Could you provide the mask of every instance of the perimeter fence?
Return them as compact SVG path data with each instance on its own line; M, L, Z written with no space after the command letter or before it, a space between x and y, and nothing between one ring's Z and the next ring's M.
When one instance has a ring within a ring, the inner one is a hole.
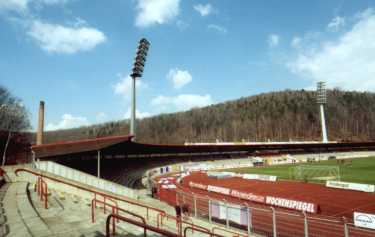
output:
M196 194L183 192L182 190L178 190L176 194L176 204L189 211L189 215L199 218L207 219L211 222L219 223L224 225L228 228L237 228L247 232L249 236L256 234L269 237L362 237L371 237L375 236L375 230L366 229L354 226L354 224L347 222L345 218L321 218L311 214L291 212L276 209L272 207L250 206L246 203L238 204L234 204L229 202L224 199L214 199L209 197Z

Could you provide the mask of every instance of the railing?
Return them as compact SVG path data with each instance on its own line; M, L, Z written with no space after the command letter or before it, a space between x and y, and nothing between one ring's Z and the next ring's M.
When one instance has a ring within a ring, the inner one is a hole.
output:
M207 219L211 222L219 223L229 227L233 227L243 231L248 230L248 237L252 233L269 236L319 236L342 237L366 237L375 236L375 230L368 229L357 227L353 223L349 223L341 218L331 218L323 216L311 215L304 213L299 213L279 210L274 208L257 206L250 206L242 203L230 204L224 200L214 199L196 194L193 195L183 191L182 193L178 191L176 195L179 205L186 204L190 206L194 216ZM224 215L219 215L220 211L224 211ZM235 236L242 236L238 234Z
M104 213L106 213L106 207L107 205L112 206L108 204L107 201L110 201L115 205L116 209L120 209L119 208L117 201L113 200L112 198L106 197L104 195L103 199L104 205ZM95 199L95 201L99 201L99 199L97 198L97 194L95 192L94 196L94 200L93 198L92 203ZM100 195L98 195L98 196L102 196Z
M144 237L148 236L147 235L147 230L160 234L164 236L171 237L180 237L180 235L178 235L169 231L160 229L160 228L149 225L145 223L141 222L122 216L115 214L111 214L107 217L106 224L106 237L110 237L111 235L110 227L111 219L117 219L142 228L144 229ZM111 233L115 234L114 232Z
M145 218L139 215L121 208L112 205L99 200L97 200L94 198L91 203L92 211L92 222L95 223L95 214L96 204L99 203L103 204L104 206L104 213L106 213L106 206L108 206L112 208L112 214L119 215L118 212L121 211L125 213L133 216L140 219L144 225L145 224L146 224ZM113 227L113 234L115 234L116 224L115 226L115 221L116 219L118 223L119 221L119 219L114 218L112 225ZM146 229L144 234L146 235Z
M209 235L211 237L224 237L224 236L216 234L206 230L202 230L202 229L189 226L185 227L183 234L183 237L187 237L187 232L188 230L195 231L205 234Z
M164 213L165 215L165 211L152 207L142 204L132 200L123 198L117 197L113 195L107 194L103 192L90 189L90 188L85 187L57 178L41 173L24 168L19 168L14 171L17 176L19 172L24 172L32 174L38 177L40 177L48 179L58 183L64 184L75 188L95 194L104 197L109 198L120 201L136 206L141 207L146 209L146 218L149 219L149 214L150 210L156 212L157 214Z
M41 178L43 177L38 177L37 183L36 186L38 196L40 196L40 200L43 201L44 201L44 206L46 210L48 207L48 192L47 183Z
M213 227L211 232L214 234L215 234L215 230L222 231L232 235L234 237L248 237L248 235L241 234L233 231L230 231L230 230L218 227Z
M191 220L190 222L182 219L184 217L176 217L171 215L165 214L158 214L157 219L157 227L162 227L163 225L163 220L164 218L168 220L170 219L175 220L178 233L181 235L182 235L182 225L185 224L188 226L189 226L203 230L209 232L209 229L196 225ZM192 231L194 231L193 229Z

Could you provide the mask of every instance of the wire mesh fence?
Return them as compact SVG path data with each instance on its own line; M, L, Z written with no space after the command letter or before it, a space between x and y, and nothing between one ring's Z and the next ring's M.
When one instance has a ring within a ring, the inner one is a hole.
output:
M206 219L212 222L218 223L228 227L240 229L247 232L249 236L254 233L264 236L277 237L334 237L366 237L375 236L375 230L366 229L354 226L354 223L347 223L345 219L337 218L320 218L301 212L301 213L279 210L269 207L250 206L244 203L240 204L230 203L223 199L215 199L200 195L178 191L176 194L176 200L177 204L183 207L193 216Z

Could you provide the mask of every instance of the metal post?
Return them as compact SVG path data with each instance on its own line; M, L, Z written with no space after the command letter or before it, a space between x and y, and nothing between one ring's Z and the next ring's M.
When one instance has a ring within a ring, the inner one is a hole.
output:
M305 211L303 211L304 219L304 229L305 237L308 237L309 236L308 225L307 215L306 215Z
M325 120L324 109L324 105L322 104L320 104L320 110L321 118L322 134L323 142L326 143L328 142L327 133Z
M226 214L226 227L229 228L229 218L228 211L229 207L228 209L228 204L225 200Z
M131 113L130 130L130 134L134 136L133 139L134 140L135 140L136 132L135 126L136 126L136 91L136 77L132 77L132 89L131 106Z
M32 160L33 168L38 168L36 166L35 153L36 152L32 151Z
M344 225L344 235L345 237L349 237L349 231L347 221L345 217L343 217Z
M99 149L97 152L97 177L99 178L101 177L100 173L101 167L101 152Z
M251 220L250 212L250 208L251 207L247 206L247 210L248 224L248 229L247 227L248 232L248 236L250 237L251 233L251 226L252 228L251 224L252 225L250 220Z
M208 208L209 222L212 223L211 208L211 201L212 200L208 199Z
M197 202L196 197L197 196L193 195L194 205L194 216L197 217Z
M272 213L273 229L273 237L277 237L277 233L276 222L276 216L275 209L272 207L271 206Z

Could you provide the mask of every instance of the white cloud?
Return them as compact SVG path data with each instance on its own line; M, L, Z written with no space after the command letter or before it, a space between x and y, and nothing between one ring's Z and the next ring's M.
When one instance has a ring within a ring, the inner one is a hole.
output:
M28 32L28 35L37 42L42 49L48 52L53 53L71 54L75 53L79 51L87 51L92 49L98 45L106 41L106 36L100 31L94 28L88 27L66 27L61 25L45 23L37 20L34 20Z
M172 82L175 89L179 89L183 87L192 81L192 77L188 70L181 70L177 68L173 68L175 69L170 69L169 73L167 75L167 79L171 81Z
M86 117L82 117L78 116L76 117L70 114L64 114L62 117L60 122L56 123L49 123L46 128L46 130L56 130L65 129L83 126L87 126L90 124Z
M114 88L115 95L116 94L124 96L126 98L130 99L132 86L132 79L129 75L121 78L120 77L120 81L115 84L113 88ZM136 88L137 90L146 88L149 86L139 79L136 79Z
M297 56L287 64L288 68L294 73L302 77L311 79L314 83L317 81L326 81L330 87L339 87L350 90L359 90L363 91L370 90L375 91L375 85L374 77L375 73L375 15L372 11L371 14L363 14L348 32L342 33L336 41L322 41L316 46L301 49L297 51Z
M301 41L303 40L299 37L293 37L292 41L291 42L291 47L296 48L298 49L301 45Z
M96 121L98 122L102 122L106 121L108 117L106 113L102 112L99 112L96 116Z
M221 26L215 24L211 24L207 26L208 28L208 29L217 31L218 32L222 34L226 34L227 33L227 29Z
M196 4L198 5L194 5L194 9L202 16L207 16L212 13L213 9L211 5L209 4L204 4L206 5L200 4Z
M12 11L21 12L25 12L28 8L28 4L29 0L0 0L0 10Z
M61 25L45 23L37 20L34 20L28 32L28 35L37 42L42 49L48 52L53 53L71 54L75 53L79 51L87 51L92 49L98 45L106 41L106 36L100 31L94 28L88 27L66 27Z
M268 44L270 47L274 47L278 46L280 39L279 35L275 34L270 34L268 37L268 41L267 39Z
M345 18L337 16L338 17L333 18L331 22L327 25L327 30L332 32L336 32L340 30L341 28L345 26Z
M179 14L179 6L180 0L137 0L137 6L136 8L138 12L136 17L135 24L138 27L146 27L151 26L157 24L163 24L168 22L174 18Z
M141 119L146 117L150 117L151 115L151 113L146 112L142 112L136 109L136 117L137 119ZM131 108L128 108L128 109L124 116L124 119L129 119L131 116Z
M196 107L203 107L209 105L213 103L213 101L210 95L208 94L204 95L186 94L182 94L174 97L171 97L160 95L151 100L151 104L156 107L160 111L168 112L177 111L187 110Z
M37 1L46 5L50 5L63 4L69 1L70 0L34 0Z
M19 13L23 12L27 12L29 9L29 4L36 4L37 6L46 5L50 5L63 4L71 0L0 0L0 10L14 11Z

